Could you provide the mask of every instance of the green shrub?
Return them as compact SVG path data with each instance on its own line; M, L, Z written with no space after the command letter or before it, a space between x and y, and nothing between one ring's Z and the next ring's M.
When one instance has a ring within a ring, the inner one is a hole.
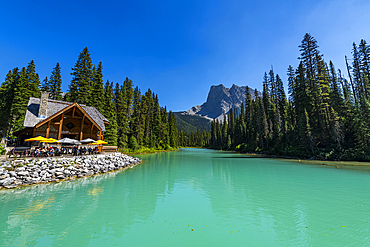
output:
M138 145L137 140L134 136L131 136L129 140L129 148L135 151L136 150L138 149Z

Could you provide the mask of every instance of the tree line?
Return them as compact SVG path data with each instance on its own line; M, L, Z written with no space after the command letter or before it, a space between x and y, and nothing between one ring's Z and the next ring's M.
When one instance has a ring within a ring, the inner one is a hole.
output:
M365 40L361 40L358 46L353 42L352 55L352 63L348 65L349 81L345 79L341 70L336 70L332 60L327 65L318 49L318 44L314 37L307 33L299 46L300 50L299 64L297 68L289 66L287 70L288 82L288 96L286 95L281 77L272 70L264 74L262 86L262 97L256 89L253 97L249 92L249 88L246 89L246 100L239 111L231 109L223 121L212 121L210 136L203 134L204 139L198 142L201 146L219 149L237 150L244 152L260 152L277 155L307 158L315 158L337 160L370 160L370 87L369 83L370 71L370 49Z
M72 78L67 93L63 94L61 90L61 69L58 62L49 79L45 78L41 84L38 74L35 70L35 65L32 60L26 68L19 69L15 68L9 72L0 87L0 113L2 117L0 121L0 127L3 137L12 136L15 131L22 129L29 97L40 97L40 91L48 91L51 99L68 101L95 107L101 113L109 120L110 124L106 126L104 138L110 145L117 145L121 148L128 148L135 150L144 147L156 149L163 149L178 148L178 137L176 121L173 112L167 112L166 107L159 107L158 96L149 89L142 95L138 86L134 87L132 80L127 78L123 83L103 82L103 67L101 61L97 66L93 65L88 49L84 47L71 71Z

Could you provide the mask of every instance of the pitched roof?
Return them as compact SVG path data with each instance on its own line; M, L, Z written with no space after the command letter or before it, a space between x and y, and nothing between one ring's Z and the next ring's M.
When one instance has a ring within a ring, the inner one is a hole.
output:
M24 127L33 127L40 122L45 120L45 118L38 118L38 115L40 103L40 98L30 97L28 104L24 122ZM103 131L105 131L105 126L104 122L110 122L94 107L87 106L80 104L78 105L83 108L88 115L96 122ZM48 98L47 109L47 113L46 118L47 118L57 113L67 107L74 103L69 102L53 100Z

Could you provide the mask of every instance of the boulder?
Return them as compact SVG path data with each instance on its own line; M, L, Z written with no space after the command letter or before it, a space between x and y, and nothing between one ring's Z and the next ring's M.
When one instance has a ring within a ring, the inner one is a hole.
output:
M29 174L29 172L27 171L20 171L16 174L18 174L18 176L28 176Z
M14 183L16 179L13 177L9 177L11 178L6 178L2 180L0 180L0 185L5 186L3 187L8 186Z

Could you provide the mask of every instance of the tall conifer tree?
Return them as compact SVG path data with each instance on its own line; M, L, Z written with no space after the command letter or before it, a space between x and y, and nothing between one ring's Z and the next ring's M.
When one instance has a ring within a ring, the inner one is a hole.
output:
M114 104L112 93L112 88L109 82L110 81L107 81L104 90L104 108L103 115L108 119L110 123L106 127L106 132L104 136L104 140L106 140L109 144L113 146L117 145L117 131L116 112L116 108Z
M92 86L93 79L92 62L89 51L86 46L80 54L79 53L78 59L75 65L72 69L73 71L71 74L73 77L69 86L69 95L68 100L72 102L77 102L83 104L90 105L91 101L90 97Z
M12 110L11 111L12 107L13 104L15 91L18 77L18 68L15 68L7 73L5 80L0 87L0 116L1 114L0 121L0 127L2 131L2 136L4 137L8 135L9 126L11 118L10 118Z
M55 68L53 69L52 74L47 82L47 89L46 91L50 92L49 95L50 98L56 100L62 100L62 94L61 87L62 83L61 74L61 69L59 63L57 63Z
M103 104L100 102L103 102L104 98L104 91L103 78L103 74L102 70L103 70L102 62L100 62L97 68L93 67L93 78L91 95L90 102L91 105L101 112L105 110L103 110Z

